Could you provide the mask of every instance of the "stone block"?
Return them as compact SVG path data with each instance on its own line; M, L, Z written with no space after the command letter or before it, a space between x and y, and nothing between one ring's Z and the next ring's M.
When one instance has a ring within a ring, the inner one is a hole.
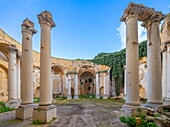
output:
M164 100L166 101L165 102L164 101L165 105L170 105L170 99L168 98Z
M126 104L122 106L121 111L121 116L127 116L125 117L130 116L140 116L142 113L142 115L146 115L147 113L147 109L139 106L134 106L126 105Z
M7 107L14 108L18 108L20 104L19 100L15 99L17 100L9 100L6 104Z
M20 107L16 109L16 119L25 120L33 117L33 111L34 105L32 104L28 104L30 105L24 105L18 106Z
M78 95L74 95L74 99L77 100L78 100Z
M72 98L71 94L70 96L69 94L67 97L68 100L71 100Z
M106 93L104 96L103 94L103 99L108 99L108 95Z
M161 113L163 112L163 105L162 104L158 104L146 103L145 106L147 109L148 107L153 109L155 111Z
M57 115L57 110L56 106L52 105L48 106L39 106L39 107L34 109L33 114L33 119L34 121L38 121L42 123L46 123L45 124L49 123L53 120L56 119Z

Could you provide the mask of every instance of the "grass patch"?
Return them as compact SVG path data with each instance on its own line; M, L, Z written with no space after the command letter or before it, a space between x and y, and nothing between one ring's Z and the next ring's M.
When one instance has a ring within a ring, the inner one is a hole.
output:
M96 97L96 95L94 94L89 94L87 95L79 95L79 99L95 99Z
M37 103L41 100L37 97L34 97L33 101L34 99L34 103Z
M11 111L16 109L14 108L10 108L6 106L4 102L0 102L0 113Z
M39 120L33 120L33 122L31 123L36 124L45 124L45 123Z

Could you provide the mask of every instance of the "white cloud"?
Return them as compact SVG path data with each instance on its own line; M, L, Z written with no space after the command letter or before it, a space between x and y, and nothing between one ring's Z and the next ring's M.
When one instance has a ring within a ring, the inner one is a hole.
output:
M118 35L120 37L121 41L121 49L122 49L126 47L126 26L124 22L123 21L117 29L116 29L118 32L117 36ZM138 22L138 42L141 42L147 39L147 32L145 28L141 26L142 22Z

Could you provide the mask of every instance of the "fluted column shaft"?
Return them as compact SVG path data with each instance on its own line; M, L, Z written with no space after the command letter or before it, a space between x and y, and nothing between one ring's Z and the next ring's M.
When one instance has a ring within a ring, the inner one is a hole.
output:
M139 62L138 51L138 25L137 20L138 22L138 16L136 15L130 15L126 20L126 82L126 104L129 105L140 105L139 100L139 70L138 66Z

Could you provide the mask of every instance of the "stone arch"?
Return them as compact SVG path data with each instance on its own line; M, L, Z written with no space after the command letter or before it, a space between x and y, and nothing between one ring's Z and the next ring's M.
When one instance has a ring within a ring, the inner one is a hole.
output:
M82 74L81 72L79 78L80 80L79 79L80 84L79 87L80 85L79 92L80 90L80 94L85 94L86 95L91 94L95 94L95 77L94 73L93 73L89 71L84 71Z
M9 57L9 53L8 48L9 44L4 43L0 43L0 49L1 55L2 53L5 57L6 56L8 62Z
M0 89L1 87L0 92L0 100L5 102L6 100L7 102L8 97L7 99L8 95L8 71L7 67L3 66L5 65L0 64Z
M64 89L65 79L65 69L60 65L53 65L52 68L52 77L53 91L53 96L55 96L60 95L65 93Z

